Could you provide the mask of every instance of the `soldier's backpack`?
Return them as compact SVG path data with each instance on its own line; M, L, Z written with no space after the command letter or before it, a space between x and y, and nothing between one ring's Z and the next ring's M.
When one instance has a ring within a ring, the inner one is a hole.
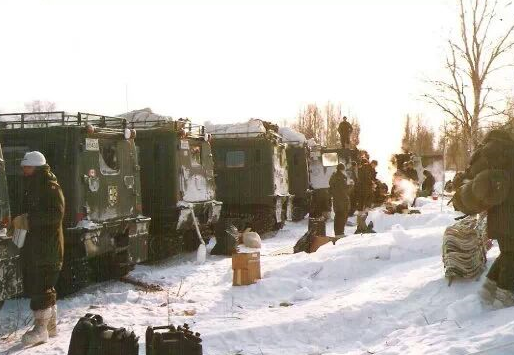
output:
M199 333L193 333L187 323L182 326L175 327L172 325L168 326L148 327L146 333L146 355L203 355L202 342Z
M68 355L137 355L139 350L138 339L133 332L129 332L124 328L116 328L107 326L100 315L88 314L80 318L73 330L68 351Z

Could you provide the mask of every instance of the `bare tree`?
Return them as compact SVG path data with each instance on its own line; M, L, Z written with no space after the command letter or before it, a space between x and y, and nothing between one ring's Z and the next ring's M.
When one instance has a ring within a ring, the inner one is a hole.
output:
M325 105L324 109L326 125L324 135L324 145L331 147L335 147L339 146L340 142L338 130L338 126L342 120L341 106L339 105L335 106L335 105L329 102Z
M324 124L324 119L319 108L316 104L309 104L303 109L299 111L297 118L297 122L293 126L297 131L304 134L307 139L313 139L318 142L323 142Z
M424 95L427 100L439 108L451 120L458 124L467 156L478 145L478 134L482 121L501 113L492 104L490 96L492 89L487 83L493 73L497 73L509 65L501 63L502 58L514 47L514 24L509 24L503 29L497 29L496 25L505 23L499 16L499 0L459 0L459 35L457 40L448 40L448 53L445 65L449 80L442 80L430 81L434 86L434 92ZM496 37L494 33L501 33Z
M406 152L410 152L422 155L431 154L435 152L435 134L432 128L427 125L422 115L417 115L416 119L412 120L411 116L407 114L404 129L404 135L402 139L402 150Z
M42 112L43 114L25 116L27 120L33 120L42 121L51 119L53 116L47 112L52 112L56 110L56 105L54 102L38 100L33 100L24 104L26 112Z
M360 143L360 135L361 129L359 121L357 117L352 117L350 122L351 122L353 129L352 133L350 137L350 142L352 147L358 147Z

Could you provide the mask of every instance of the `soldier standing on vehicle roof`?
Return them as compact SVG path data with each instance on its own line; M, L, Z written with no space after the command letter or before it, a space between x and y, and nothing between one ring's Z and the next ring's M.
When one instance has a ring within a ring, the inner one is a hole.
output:
M347 116L343 117L343 121L339 124L338 128L339 136L340 134L341 146L343 148L350 148L350 138L353 131L353 127L347 120Z
M62 267L64 248L62 223L65 205L63 193L43 154L36 151L32 151L25 154L21 164L23 170L25 191L23 203L24 212L27 216L28 224L28 230L24 245L21 250L25 292L30 298L30 306L33 312L34 320L34 327L23 335L22 341L25 346L40 344L47 341L49 336L57 336L56 322L57 312L55 287Z
M335 214L334 223L334 232L336 237L344 237L344 231L347 220L350 207L349 188L347 182L347 178L344 173L345 169L345 165L341 163L337 165L337 171L333 173L329 181L330 191L333 201L333 206Z

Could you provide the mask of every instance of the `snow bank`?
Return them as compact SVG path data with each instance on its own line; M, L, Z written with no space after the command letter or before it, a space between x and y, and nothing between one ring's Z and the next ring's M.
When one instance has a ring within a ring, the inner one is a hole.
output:
M267 132L262 120L256 119L251 119L247 122L242 123L224 124L214 124L207 120L204 125L205 125L206 132L218 137L223 138L256 137L263 134Z
M350 237L322 246L316 254L274 255L273 251L292 246L307 229L307 221L289 223L272 239L263 239L261 257L263 279L256 284L244 287L233 287L230 258L209 256L205 264L194 265L195 253L169 259L157 265L140 265L131 273L132 277L161 285L165 291L148 293L123 283L113 281L92 286L76 295L59 301L59 336L48 343L30 349L31 354L66 354L71 331L79 316L87 312L100 313L109 324L133 329L140 337L140 354L144 354L144 333L147 325L165 325L169 319L176 324L187 322L203 335L205 355L248 354L348 354L353 355L374 354L467 354L481 351L485 354L509 354L514 352L514 308L496 311L482 307L475 294L482 282L468 281L455 281L450 288L445 278L441 257L442 234L459 214L437 201L427 200L420 209L421 215L385 215L379 210L371 211L367 220L372 220L378 233L371 235L352 235L353 227L346 230ZM28 299L7 301L0 313L0 337L8 334L29 315ZM15 344L28 326L21 324L19 330L0 342L0 352L5 351L11 355L25 352ZM499 251L494 247L489 253L489 266ZM332 234L333 224L327 223L327 231Z

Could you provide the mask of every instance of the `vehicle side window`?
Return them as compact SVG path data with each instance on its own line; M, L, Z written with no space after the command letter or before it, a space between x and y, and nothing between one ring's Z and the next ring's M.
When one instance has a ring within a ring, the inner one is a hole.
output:
M240 168L245 166L245 152L243 151L230 151L226 153L226 155L225 164L227 168Z
M191 165L194 166L201 166L202 164L202 151L201 146L190 145Z
M100 170L103 175L114 175L119 174L119 168L120 170L119 161L119 153L117 143L117 141L107 140L100 140L100 149L99 160Z

